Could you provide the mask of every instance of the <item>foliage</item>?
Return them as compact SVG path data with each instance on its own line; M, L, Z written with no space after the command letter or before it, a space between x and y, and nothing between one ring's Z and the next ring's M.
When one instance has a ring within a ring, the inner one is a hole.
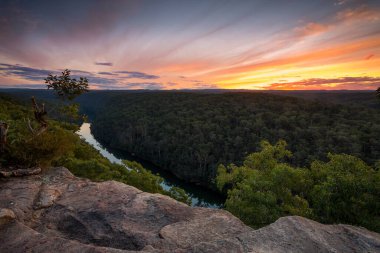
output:
M47 84L48 89L53 89L56 94L63 100L72 100L80 95L89 91L89 87L87 78L80 77L79 82L75 78L71 78L70 75L71 71L67 69L62 72L62 75L58 77L55 75L49 74L45 81ZM79 103L67 103L67 102L60 106L59 111L59 116L62 121L62 117L65 122L74 123L86 118L79 113Z
M88 92L88 82L87 78L83 77L80 77L78 81L74 78L71 78L70 75L71 71L67 69L63 71L61 76L57 77L57 75L55 75L49 74L47 78L46 77L45 82L47 85L48 89L53 89L59 97L60 97L65 100L66 99L71 100L80 95L86 92Z
M326 223L345 223L363 226L376 231L380 231L380 172L373 169L364 163L361 159L348 155L342 154L338 155L328 154L328 162L314 161L309 169L293 167L282 160L291 154L285 148L285 142L281 141L274 146L265 141L261 146L262 150L247 156L243 166L238 167L232 164L226 167L222 165L219 166L216 180L219 191L227 191L226 209L230 211L252 227L260 227L275 221L277 218L288 215L298 215L314 219Z
M72 142L73 138L70 130L60 127L59 123L53 121L49 122L50 126L48 130L43 134L36 136L30 133L27 127L26 119L33 117L33 112L30 110L23 107L16 102L8 98L0 97L0 116L1 120L5 121L9 124L8 141L8 145L5 153L2 157L3 164L13 164L29 166L33 166L37 165L44 166L48 166L50 163L64 154L73 147Z
M58 108L58 113L57 118L61 121L72 124L75 123L79 122L84 121L86 120L86 116L80 114L80 108L78 103L71 103L73 104L68 104L62 105L59 107Z
M244 162L243 166L238 167L233 164L227 167L221 166L218 167L217 185L220 190L225 190L224 187L228 185L228 197L226 201L226 209L235 214L248 224L256 227L265 225L274 221L281 216L290 215L300 215L310 217L311 211L304 197L305 190L310 183L310 179L303 169L295 168L279 161L292 154L285 149L286 142L280 141L274 147L264 140L261 144L262 150L248 156Z
M151 172L142 167L142 165L133 161L123 160L125 166L113 163L101 155L99 152L76 136L77 138L75 146L72 152L68 153L55 162L54 166L65 166L75 175L81 177L85 177L95 181L114 180L133 186L143 191L154 193L159 193L164 194L185 203L189 203L189 198L183 190L179 188L166 191L162 188L161 184L163 180L160 176L152 174Z
M32 111L20 105L15 101L9 98L0 95L0 119L6 122L10 125L6 152L0 156L0 166L16 165L19 166L33 166L37 165L47 169L50 166L66 166L71 172L80 177L85 177L95 181L114 180L131 185L148 192L165 194L184 202L188 203L189 199L182 189L177 188L170 191L165 191L161 186L162 178L149 172L136 162L124 161L129 170L124 166L112 163L101 155L99 152L79 138L73 131L77 129L77 126L72 124L66 124L53 120L49 120L49 129L39 136L33 136L27 129L26 118L31 116Z
M178 201L185 203L189 205L191 205L191 200L185 191L185 190L182 189L178 187L174 186L169 189L169 196L170 196Z
M380 171L376 171L367 165L361 159L347 155L337 155L329 154L329 159L328 163L316 161L311 164L311 173L314 180L314 184L310 196L310 202L314 208L314 213L318 220L327 223L334 223L332 222L357 224L380 232Z
M105 93L94 93L86 106L93 109L93 99L102 100L105 105L93 114L92 130L97 139L107 146L124 150L164 168L189 181L202 183L208 187L215 177L218 164L241 164L247 154L258 151L260 141L265 139L273 143L280 139L285 139L294 155L286 160L292 165L301 167L308 166L316 159L326 161L328 152L345 153L357 156L370 164L374 164L380 156L380 111L368 107L341 105L336 105L262 93L224 93L218 94L179 92L140 92L118 94L110 92L108 103L105 99Z

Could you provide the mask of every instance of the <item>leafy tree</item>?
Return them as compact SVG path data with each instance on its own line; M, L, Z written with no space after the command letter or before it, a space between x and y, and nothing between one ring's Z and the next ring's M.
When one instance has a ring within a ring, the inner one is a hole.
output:
M376 92L378 93L376 94L379 99L380 99L380 87L379 87Z
M298 215L310 218L326 223L343 223L363 226L376 231L380 231L380 171L369 166L359 158L344 154L328 154L329 162L314 161L309 169L295 168L284 162L284 158L292 155L285 148L285 143L281 141L273 146L266 142L262 142L262 150L247 156L243 166L238 167L234 165L224 166L220 164L216 181L219 190L227 192L226 208L245 222L254 227L259 227L275 221L279 217L289 215Z
M303 169L294 168L280 161L288 157L292 154L286 149L286 142L280 141L272 147L268 141L262 141L261 146L262 150L248 156L241 167L231 165L226 168L221 165L218 170L218 175L216 179L218 188L223 191L226 184L230 188L227 193L226 208L239 217L248 224L254 227L260 227L274 221L281 216L290 215L299 215L311 217L311 210L305 197L305 193L307 193L311 180L307 174Z
M72 100L76 97L84 93L89 91L88 86L88 79L85 77L80 77L79 80L70 77L71 70L65 69L60 76L49 74L45 81L47 85L48 89L53 89L58 96L64 100L69 99L67 100Z
M338 155L328 154L329 162L323 162L317 161L312 163L311 167L311 171L314 183L310 196L310 202L313 207L314 215L321 221L327 223L348 223L361 225L371 229L379 231L380 227L380 172L373 169L367 165L360 159L349 155Z
M67 69L63 71L61 76L54 75L50 74L48 76L45 80L48 89L53 89L56 94L64 101L70 101L84 93L89 91L89 86L87 77L80 77L79 80L75 79L70 76L71 71ZM63 106L59 110L65 119L72 123L81 119L85 119L79 115L79 104L75 103L70 103L72 104L67 104Z

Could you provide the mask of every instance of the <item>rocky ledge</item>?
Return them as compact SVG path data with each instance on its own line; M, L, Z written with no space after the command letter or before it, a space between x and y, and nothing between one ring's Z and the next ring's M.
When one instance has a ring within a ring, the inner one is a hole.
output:
M192 208L163 195L146 193L127 185L112 181L97 183L75 177L66 168L53 168L41 174L24 177L13 177L0 179L0 252L175 252L318 252L380 252L380 235L362 228L346 225L325 225L297 216L281 218L269 226L256 230L246 226L238 219L226 211L203 208Z

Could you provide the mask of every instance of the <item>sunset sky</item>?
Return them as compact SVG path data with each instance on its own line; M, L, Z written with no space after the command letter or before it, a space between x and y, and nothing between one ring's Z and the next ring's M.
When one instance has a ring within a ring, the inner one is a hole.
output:
M0 0L0 87L20 87L39 88L44 87L44 78L50 73L58 73L64 69L71 69L74 76L87 76L93 89L206 89L213 88L246 89L374 89L380 86L380 0L369 1L363 0L255 0L245 1L173 0L132 1L114 0L62 1Z

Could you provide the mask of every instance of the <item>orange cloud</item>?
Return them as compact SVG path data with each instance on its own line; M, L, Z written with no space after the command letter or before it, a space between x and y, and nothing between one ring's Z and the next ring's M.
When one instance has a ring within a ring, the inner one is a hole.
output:
M380 86L380 77L372 77L364 76L362 77L344 77L328 79L320 78L314 78L293 82L288 82L274 83L269 86L268 89L283 90L304 90L327 89L375 89Z
M257 71L263 69L277 68L282 67L288 65L292 66L296 66L300 64L305 63L311 64L315 61L323 60L327 62L332 60L337 57L348 56L355 52L362 50L367 50L371 48L380 48L380 37L375 37L363 40L341 44L322 49L312 52L300 53L294 56L285 57L273 60L259 62L251 64L239 66L231 68L227 68L213 73L215 75L242 74L246 72Z
M206 69L210 64L206 62L189 62L187 63L181 63L164 65L164 66L154 69L154 72L160 73L164 72L165 73L178 73L182 75L182 74L189 73L203 69Z
M374 57L374 54L372 54L368 55L365 59L365 60L369 60Z

